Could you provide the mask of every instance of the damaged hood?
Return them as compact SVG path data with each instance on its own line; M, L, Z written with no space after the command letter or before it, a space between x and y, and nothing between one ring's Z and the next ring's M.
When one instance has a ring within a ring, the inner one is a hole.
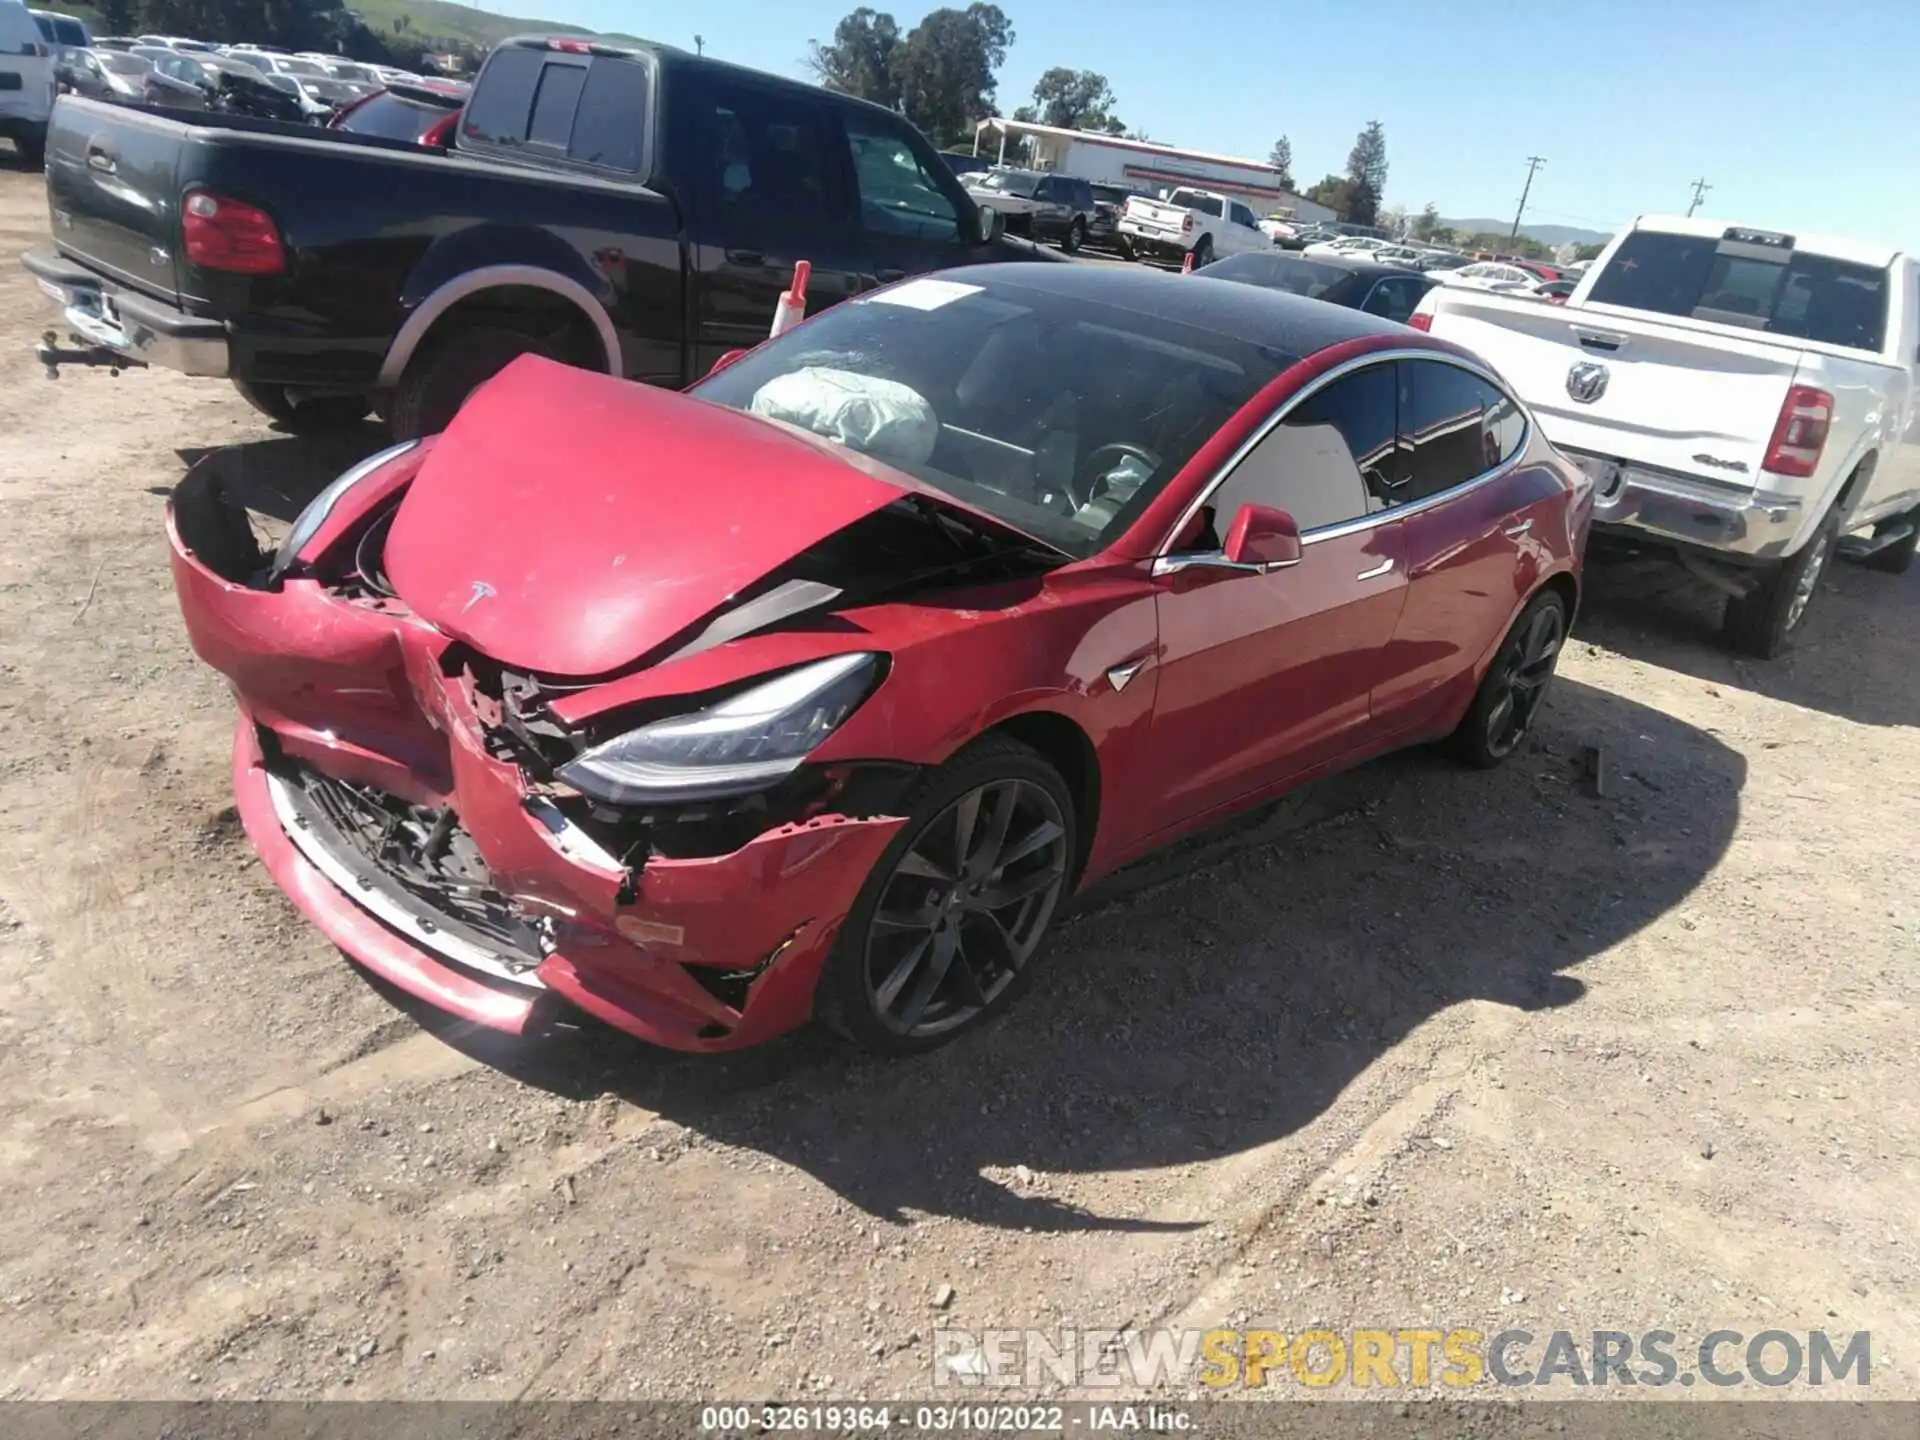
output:
M385 572L401 599L422 619L504 665L553 675L596 676L620 669L679 634L803 551L910 492L826 445L738 412L527 355L516 361L473 395L423 464L396 516L386 545Z

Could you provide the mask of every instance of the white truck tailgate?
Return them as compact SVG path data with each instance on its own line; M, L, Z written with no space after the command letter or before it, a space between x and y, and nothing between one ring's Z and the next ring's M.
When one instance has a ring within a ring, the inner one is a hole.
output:
M1758 477L1776 419L1802 357L1788 345L1728 338L1722 331L1696 339L1678 327L1607 313L1455 290L1439 300L1431 332L1475 351L1507 379L1536 414L1549 439L1561 447L1717 480L1751 482Z

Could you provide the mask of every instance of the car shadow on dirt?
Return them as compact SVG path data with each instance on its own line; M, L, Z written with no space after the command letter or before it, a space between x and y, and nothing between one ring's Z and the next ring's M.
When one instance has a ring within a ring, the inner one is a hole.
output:
M1632 659L1864 724L1883 726L1920 725L1920 567L1902 577L1875 571L1841 559L1832 562L1788 652L1771 662L1731 654L1719 636L1724 601L1720 593L1659 555L1595 549L1588 556L1585 599L1574 637Z
M1608 693L1562 679L1531 745L1496 773L1468 772L1432 750L1405 752L1314 787L1255 820L1124 871L1076 906L1051 937L1034 990L1000 1021L927 1056L898 1061L865 1060L816 1030L733 1056L670 1055L589 1022L530 1043L476 1035L419 1005L395 1000L449 1041L524 1082L570 1098L623 1097L724 1145L752 1149L803 1170L876 1217L898 1219L911 1209L1011 1228L1135 1230L1196 1227L1209 1216L1093 1213L1071 1203L1074 1174L1178 1165L1234 1154L1300 1132L1431 1016L1475 998L1523 1012L1577 1003L1586 987L1569 971L1681 904L1721 857L1733 832L1746 773L1743 758L1700 730ZM1583 752L1597 745L1607 758L1600 787L1584 778Z
M318 436L274 435L270 438L231 446L182 448L175 452L190 474L211 469L220 474L233 494L252 511L290 525L310 500L346 469L389 443L384 429L368 422ZM153 487L156 495L171 494L170 487Z

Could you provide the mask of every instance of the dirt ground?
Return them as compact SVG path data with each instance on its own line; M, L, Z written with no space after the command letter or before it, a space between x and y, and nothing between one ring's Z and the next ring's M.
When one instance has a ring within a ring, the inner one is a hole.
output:
M666 1055L591 1026L525 1046L460 1031L378 989L294 913L250 855L228 799L229 696L186 645L167 576L162 497L194 458L233 445L266 510L286 516L377 435L323 448L274 433L222 383L161 374L41 376L28 349L52 313L13 258L47 233L42 183L0 161L0 1223L0 1397L924 1397L936 1326L1408 1326L1644 1331L1871 1330L1873 1395L1920 1396L1920 911L1909 857L1920 812L1920 581L1837 567L1792 659L1749 666L1715 647L1709 598L1647 565L1601 567L1535 744L1490 776L1412 752L1324 786L1267 818L1121 877L1056 931L1042 984L1006 1021L919 1062L866 1063L816 1033L724 1061ZM1581 781L1579 751L1598 744L1612 761L1605 795Z

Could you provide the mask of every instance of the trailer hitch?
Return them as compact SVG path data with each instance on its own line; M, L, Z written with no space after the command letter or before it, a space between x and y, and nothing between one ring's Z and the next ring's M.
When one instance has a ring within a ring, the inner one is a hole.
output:
M145 361L129 357L104 346L90 344L77 334L68 336L77 348L61 348L57 331L50 329L44 332L40 342L35 348L36 358L44 368L48 379L59 379L59 367L64 364L108 369L110 374L116 377L124 370L148 367Z

